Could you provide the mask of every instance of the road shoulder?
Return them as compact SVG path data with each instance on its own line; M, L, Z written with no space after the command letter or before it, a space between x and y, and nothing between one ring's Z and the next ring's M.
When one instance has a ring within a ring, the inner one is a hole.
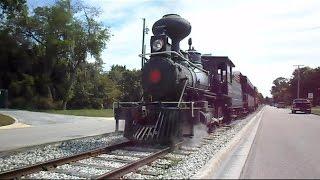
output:
M253 116L248 124L229 142L227 146L222 149L208 161L208 163L192 178L199 179L208 179L224 177L228 178L235 177L233 178L238 178L240 175L242 168L244 164L244 162L240 169L231 169L228 171L223 171L227 169L225 169L225 162L232 157L233 154L243 141L244 140L246 135L249 134L250 130L259 125L261 115L264 110L264 108L263 108ZM233 156L238 158L240 154ZM233 171L232 173L230 172ZM227 176L228 173L228 177Z

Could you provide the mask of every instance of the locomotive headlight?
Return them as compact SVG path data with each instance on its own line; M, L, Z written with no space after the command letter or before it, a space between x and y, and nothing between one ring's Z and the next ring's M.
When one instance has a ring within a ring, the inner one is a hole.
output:
M154 51L158 51L163 47L164 43L162 39L158 39L156 40L152 43L152 47Z

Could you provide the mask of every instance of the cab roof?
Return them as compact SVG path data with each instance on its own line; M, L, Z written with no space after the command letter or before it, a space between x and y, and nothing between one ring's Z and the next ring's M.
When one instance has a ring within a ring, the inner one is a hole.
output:
M210 63L209 61L214 61L216 63L225 63L232 67L236 67L235 66L231 60L230 60L228 56L216 56L206 55L202 55L201 58L206 61Z

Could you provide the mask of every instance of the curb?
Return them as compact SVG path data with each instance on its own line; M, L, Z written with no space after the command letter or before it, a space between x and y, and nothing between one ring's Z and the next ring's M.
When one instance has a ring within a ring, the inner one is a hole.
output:
M20 121L16 118L10 115L4 113L0 113L1 114L6 115L4 116L8 116L14 120L15 122L9 125L4 126L0 126L0 130L5 129L10 129L21 128L30 127L30 125L21 123L18 122Z
M228 142L226 146L217 152L198 172L198 173L194 175L191 179L212 179L214 176L219 167L221 166L222 162L226 160L226 159L235 148L240 142L245 134L247 133L249 129L252 129L257 123L257 127L259 125L260 121L259 116L261 117L263 110L264 112L264 106L255 116L251 118L250 122L243 127L232 139L230 142ZM238 177L235 178L239 178L241 174L243 166L242 167Z
M4 130L13 129L24 128L31 127L31 125L29 125L21 123L14 123L10 125L2 126L1 125L0 130Z

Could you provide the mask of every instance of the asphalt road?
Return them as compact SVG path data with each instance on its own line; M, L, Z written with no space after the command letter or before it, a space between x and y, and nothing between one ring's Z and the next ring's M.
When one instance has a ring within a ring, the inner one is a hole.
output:
M301 179L310 178L320 178L320 145L319 141L320 135L320 116L309 114L291 114L290 109L280 109L268 106L263 114L259 128L244 168L242 172L241 178L252 178L254 179L263 178L261 179L272 178L276 179L281 178L297 178Z
M21 110L14 110L0 109L0 113L3 114L8 115L15 118L21 123L34 126L44 125L53 124L69 123L73 123L77 122L77 123L81 122L85 122L89 120L94 120L94 121L98 120L102 120L113 119L111 118L97 117L93 117L77 116L69 115L53 114L41 112L36 112Z
M14 127L9 129L0 129L0 151L7 151L19 148L35 145L59 141L82 137L89 136L98 135L115 131L115 120L112 118L103 118L78 116L64 115L59 115L46 113L32 112L28 111L10 110L0 110L0 113L12 116L13 117L18 120L19 123L30 125L29 127L25 127L19 128ZM122 130L124 126L123 121L120 121L120 130Z

